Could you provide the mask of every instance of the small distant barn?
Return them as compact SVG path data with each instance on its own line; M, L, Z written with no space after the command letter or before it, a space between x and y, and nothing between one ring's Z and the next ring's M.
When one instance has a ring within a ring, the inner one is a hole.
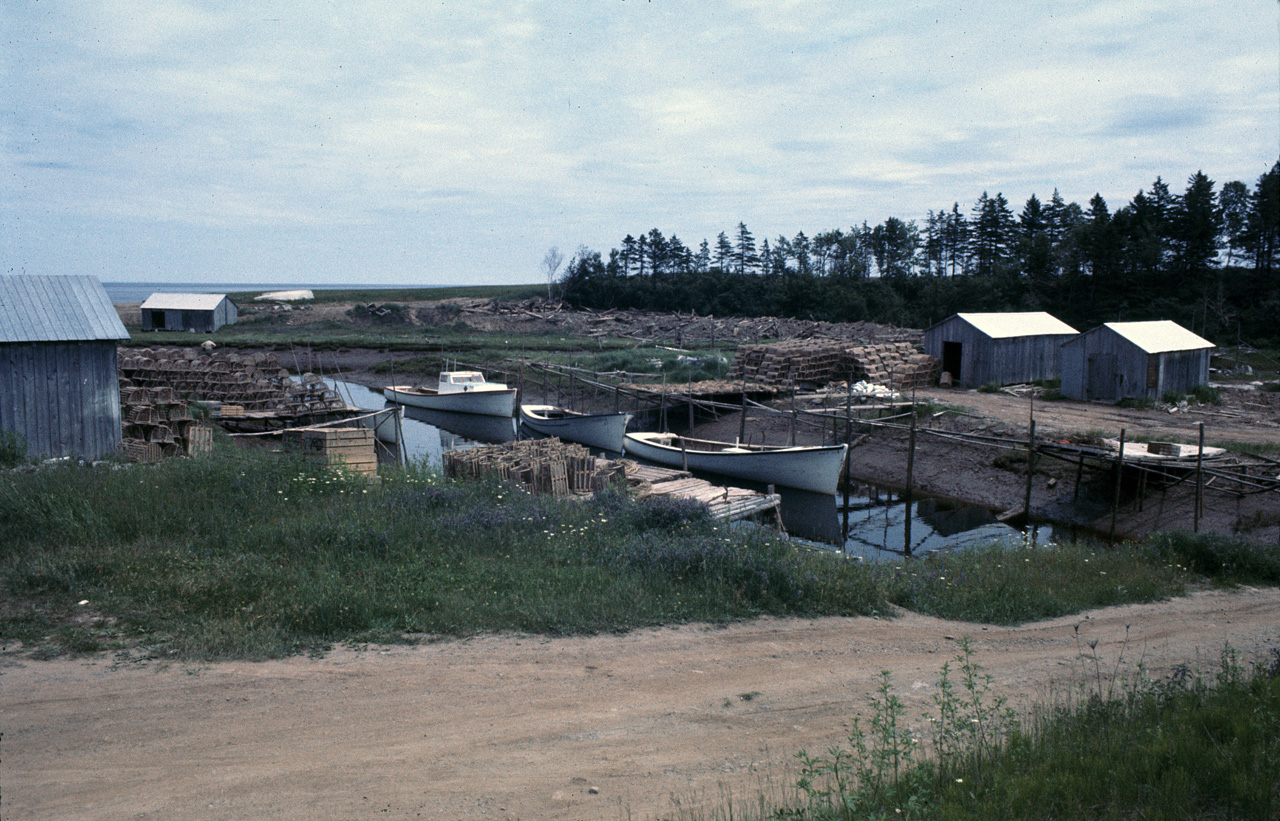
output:
M1070 398L1085 400L1157 399L1171 391L1184 394L1208 382L1210 353L1215 345L1171 321L1158 321L1105 323L1066 342L1062 348L1062 394Z
M1045 312L1009 312L1005 313L958 313L928 328L924 336L924 352L942 361L941 370L951 374L953 384L964 387L975 387L991 383L1004 385L1059 378L1059 346L1079 333L1075 329Z
M0 431L18 435L27 447L27 455L34 458L74 457L97 458L116 450L121 442L121 418L116 343L129 337L102 284L92 276L0 276Z
M233 324L238 320L238 306L224 294L153 293L141 306L141 322L143 331L181 331L211 333L224 325Z

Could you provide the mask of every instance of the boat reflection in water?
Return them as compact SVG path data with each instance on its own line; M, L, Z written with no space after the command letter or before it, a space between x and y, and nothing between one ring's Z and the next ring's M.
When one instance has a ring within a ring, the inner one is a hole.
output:
M901 493L869 485L858 485L851 489L847 511L848 533L844 536L845 512L842 508L843 494L833 497L797 493L781 487L783 523L792 535L831 546L849 556L871 561L895 560L903 556L907 516L911 516L911 555L919 556L942 550L954 550L992 542L1021 543L1028 541L1043 544L1052 541L1053 529L1047 525L1029 525L1025 531L998 521L994 512L986 508L942 499L915 496L909 512Z
M515 420L511 417L486 416L478 414L437 411L405 406L405 417L436 429L443 450L463 449L485 444L497 444L514 441L516 437Z

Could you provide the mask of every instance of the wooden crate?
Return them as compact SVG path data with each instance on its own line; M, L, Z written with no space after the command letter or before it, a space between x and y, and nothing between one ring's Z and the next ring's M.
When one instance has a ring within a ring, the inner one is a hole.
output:
M284 431L285 448L301 451L328 464L370 476L377 476L377 462L374 432L367 428L298 428Z

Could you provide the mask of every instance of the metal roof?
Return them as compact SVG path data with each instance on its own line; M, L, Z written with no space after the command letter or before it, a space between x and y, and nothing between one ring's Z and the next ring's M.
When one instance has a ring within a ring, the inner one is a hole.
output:
M1172 321L1167 320L1157 321L1117 322L1103 323L1105 327L1120 335L1147 353L1152 354L1174 351L1195 350L1215 347L1215 345Z
M111 340L129 339L129 335L100 281L95 277L86 275L60 276L2 275L0 279L0 343Z
M159 293L154 293L140 305L141 309L172 310L194 310L209 311L216 310L221 302L228 297L224 294Z
M1074 335L1079 332L1046 312L1003 312L1001 313L960 313L956 315L987 336L994 338L1008 338L1026 336L1055 335Z

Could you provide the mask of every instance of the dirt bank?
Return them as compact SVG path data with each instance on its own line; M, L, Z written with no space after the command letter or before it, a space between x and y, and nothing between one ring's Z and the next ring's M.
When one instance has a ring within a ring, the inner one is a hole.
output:
M5 817L37 819L427 818L436 819L642 819L734 798L736 807L752 801L764 783L791 784L796 750L820 751L843 740L850 716L864 708L882 670L890 670L917 732L927 732L920 713L930 708L941 663L955 657L960 637L972 637L976 660L994 677L995 689L1019 708L1072 694L1111 685L1112 673L1160 676L1184 661L1208 670L1228 643L1247 657L1268 652L1280 637L1280 590L1202 593L1166 603L1113 608L1021 627L982 627L905 614L893 619L762 620L718 629L694 626L581 638L496 637L415 647L340 649L328 657L190 668L147 665L113 668L109 661L10 661L0 668L0 728L4 730L3 775ZM1086 657L1095 638L1098 667Z

